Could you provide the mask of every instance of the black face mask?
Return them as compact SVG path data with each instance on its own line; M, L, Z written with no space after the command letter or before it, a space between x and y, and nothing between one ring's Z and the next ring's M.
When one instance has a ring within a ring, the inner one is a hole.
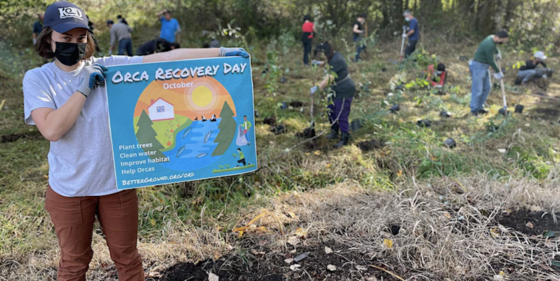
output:
M84 58L86 51L87 43L75 43L55 42L56 48L54 56L63 64L67 66L71 66L76 64Z

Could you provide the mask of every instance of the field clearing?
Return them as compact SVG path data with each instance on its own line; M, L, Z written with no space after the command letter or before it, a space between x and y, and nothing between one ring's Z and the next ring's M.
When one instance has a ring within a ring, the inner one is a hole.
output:
M397 42L369 47L369 57L359 63L349 63L352 77L362 87L353 104L350 120L363 120L363 127L352 133L351 145L335 151L323 133L329 130L323 110L328 102L316 96L314 100L317 138L310 140L302 133L311 124L309 88L322 78L323 70L301 66L300 48L271 48L255 51L253 59L255 106L259 116L255 125L260 169L255 174L140 189L140 223L139 246L149 280L183 280L192 275L202 278L212 272L220 276L220 280L325 280L400 280L387 271L408 280L560 280L556 215L559 209L560 117L560 84L557 76L552 77L544 89L532 84L526 88L514 87L515 70L505 69L510 111L517 103L525 106L523 113L506 118L497 114L502 105L500 89L493 89L488 102L490 114L479 118L469 117L470 79L466 61L459 56L472 56L475 46L460 49L444 43L419 55L417 63L395 64ZM20 72L0 77L2 85L0 102L7 100L0 113L0 280L47 280L56 276L57 242L52 225L43 205L48 175L47 155L49 143L41 137L36 128L24 124ZM87 280L114 280L117 275L97 223L94 235L94 256ZM436 60L446 63L450 75L444 95L435 95L434 90L417 86L425 63ZM526 58L511 52L504 55L503 64L510 66ZM455 149L444 148L443 141L451 137L458 143ZM431 119L432 127L422 128L416 125L419 119ZM351 56L353 50L336 41L345 57ZM308 252L309 256L298 263L284 261ZM557 69L559 59L553 55L546 63ZM400 104L401 110L396 114L387 112L393 104ZM402 82L410 86L401 91L394 89ZM439 117L442 110L449 112L451 117ZM285 110L277 106L284 101L288 106ZM328 265L336 265L337 271L327 270ZM334 251L327 255L325 246Z

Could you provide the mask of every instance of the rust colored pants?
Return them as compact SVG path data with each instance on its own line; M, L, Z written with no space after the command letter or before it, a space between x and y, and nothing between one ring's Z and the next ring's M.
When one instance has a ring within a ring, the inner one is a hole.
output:
M120 281L132 281L145 280L141 257L137 249L138 217L138 199L136 190L128 190L105 196L69 197L62 196L53 191L49 185L45 200L45 207L48 212L55 227L61 254L58 271L58 281L86 281L85 276L94 253L91 247L93 228L96 215L100 223L110 252L111 258L115 263Z

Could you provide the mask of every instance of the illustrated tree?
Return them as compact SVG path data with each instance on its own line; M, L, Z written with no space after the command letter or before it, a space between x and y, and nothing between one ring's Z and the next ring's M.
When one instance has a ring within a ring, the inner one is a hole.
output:
M137 124L139 128L136 134L137 139L139 143L143 145L147 144L151 144L151 147L145 147L142 149L146 152L150 152L155 151L155 154L148 156L153 159L156 158L162 158L166 156L159 150L164 148L162 144L156 139L157 133L152 127L153 123L146 112L143 110Z
M211 156L220 156L224 154L227 150L232 142L235 135L237 124L233 117L234 115L232 110L227 102L224 102L224 105L221 111L220 116L221 120L219 126L218 125L219 132L214 142L219 144L213 152Z

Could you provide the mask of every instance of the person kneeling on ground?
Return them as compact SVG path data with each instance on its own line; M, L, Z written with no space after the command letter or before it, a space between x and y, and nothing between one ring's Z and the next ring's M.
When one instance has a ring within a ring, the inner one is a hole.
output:
M444 85L447 73L446 70L445 66L443 63L439 63L435 72L434 69L434 65L432 65L428 66L428 70L426 74L427 76L426 78L428 82L429 82L431 86L440 88Z
M524 66L520 67L517 78L515 82L515 85L525 84L534 80L542 78L546 78L551 75L552 71L546 67L545 61L547 58L542 51L537 51L533 56L532 60L527 60ZM537 68L538 64L542 64L543 68Z
M508 41L508 33L505 31L499 31L494 35L490 35L483 40L479 46L475 54L474 59L469 62L469 69L472 77L471 100L470 106L472 115L476 116L479 114L487 114L488 112L483 108L491 89L489 69L491 66L496 73L494 74L494 78L498 80L503 79L503 75L497 65L494 56L498 59L502 59L498 50L497 45Z
M147 42L141 45L137 50L136 55L142 56L156 53L167 52L176 49L180 48L180 44L175 42L176 43L171 43L166 40L162 38L158 38Z
M327 137L333 139L338 138L338 133L340 128L341 134L340 142L334 146L338 148L348 144L350 136L349 133L349 125L348 118L350 113L353 97L356 92L356 87L354 82L351 78L348 70L348 66L343 55L335 51L330 42L325 42L322 47L332 72L336 73L337 79L329 72L320 84L311 88L310 91L312 95L318 91L330 87L335 93L330 102L329 107L329 119L331 126L331 134ZM315 64L321 65L325 65L327 62L314 61Z

